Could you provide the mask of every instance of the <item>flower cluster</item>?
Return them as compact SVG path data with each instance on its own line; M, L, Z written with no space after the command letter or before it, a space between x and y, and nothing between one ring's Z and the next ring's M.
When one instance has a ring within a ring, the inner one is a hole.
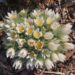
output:
M14 60L13 67L15 67L15 69L21 69L23 65L25 65L27 69L42 68L44 67L49 70L50 69L53 67L54 67L54 63L56 63L58 61L64 62L66 58L66 55L65 57L64 53L69 50L74 49L74 44L71 43L69 39L70 39L69 35L71 32L72 25L70 23L66 24L60 24L59 21L61 17L60 16L57 12L56 14L53 10L44 9L46 10L35 10L29 14L28 13L27 11L23 10L21 11L17 14L16 10L15 12L8 13L8 16L6 18L4 23L0 23L0 28L4 29L7 35L6 47L7 49L6 56L12 59L13 58Z

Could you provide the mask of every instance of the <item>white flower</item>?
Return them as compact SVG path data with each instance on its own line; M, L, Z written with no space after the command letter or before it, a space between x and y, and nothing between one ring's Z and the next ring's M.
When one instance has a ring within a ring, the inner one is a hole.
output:
M53 38L53 34L51 32L47 32L44 34L44 38L47 39L52 39Z
M11 41L14 40L16 40L18 35L17 34L14 30L9 30L11 31L7 32L7 37L8 35L7 39Z
M55 14L55 19L58 20L60 19L60 14L58 13Z
M61 40L65 42L69 41L69 35L62 35L61 38Z
M16 40L19 46L19 47L23 47L24 43L25 45L26 40L24 39L18 39Z
M69 22L68 24L64 25L61 30L62 33L65 34L70 34L72 30L71 31L72 26Z
M46 9L45 11L45 15L52 17L56 14L55 13L53 10L50 10Z
M55 22L51 24L50 28L53 30L57 30L60 26L61 25L57 22Z
M17 32L19 33L23 33L25 30L25 25L23 24L18 24L16 28Z
M35 45L35 49L40 50L43 48L44 44L45 43L41 41L37 41Z
M33 24L33 19L29 18L25 18L24 23L29 26Z
M4 25L3 21L0 21L0 27L4 27Z
M41 12L40 10L34 10L31 15L35 16L36 17L40 16Z
M57 62L59 59L56 53L52 53L52 60L53 62Z
M16 25L13 21L7 20L9 21L8 24L5 25L6 28L10 30L13 29L17 28L16 27Z
M33 47L35 45L35 41L36 40L30 39L27 41L29 46Z
M38 18L34 19L34 22L36 26L40 27L44 24L44 20L43 17L36 17Z
M20 70L22 67L22 62L20 60L16 60L13 65L13 67L16 67L14 68Z
M26 64L26 68L29 69L33 70L34 66L33 62L32 61L28 61Z
M17 12L15 11L11 11L11 13L6 13L9 15L7 16L6 17L6 18L11 19L15 19L19 16L17 16Z
M22 16L26 16L27 15L27 11L26 11L23 9L22 9L19 14Z
M60 14L59 13L55 13L54 11L50 9L51 10L46 9L45 11L45 15L49 17L51 17L52 20L59 20L60 18Z
M39 38L42 36L42 32L38 29L36 29L33 33L34 38L38 39Z
M45 66L49 71L53 66L54 68L54 66L53 62L49 59L46 59L45 62Z
M13 22L12 24L11 22L11 27L9 28L14 29L16 28L16 24Z
M64 62L66 58L66 56L64 54L60 53L58 53L59 61Z
M4 26L9 29L11 27L9 26L11 25L7 24Z
M60 42L60 40L56 38L55 38L51 40L53 41L52 42L56 43L54 44L59 44Z
M12 41L14 39L11 37L7 37L7 41L8 40Z
M36 60L35 65L36 68L42 68L43 66L43 61L41 60Z
M51 50L55 50L53 51L57 50L60 45L58 43L50 42L48 44L48 48Z
M32 35L32 34L34 30L34 28L32 27L27 27L26 30L26 35Z
M64 47L69 50L74 49L75 47L75 45L71 43L64 43Z
M46 21L46 24L51 25L54 20L53 18L49 17L48 17Z
M68 23L64 26L67 28L67 26L70 30L72 27L71 23Z
M8 48L8 49L6 53L7 59L8 57L13 58L15 56L15 52L14 48Z
M24 58L26 57L28 53L26 49L21 49L18 55L19 57Z

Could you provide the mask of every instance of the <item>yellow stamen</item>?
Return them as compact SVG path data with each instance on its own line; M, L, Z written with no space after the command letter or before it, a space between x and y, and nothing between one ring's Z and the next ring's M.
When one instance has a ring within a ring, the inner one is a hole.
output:
M22 26L19 27L19 32L24 32L25 28Z
M40 41L38 42L37 42L35 46L37 50L38 49L41 49L43 47L43 43Z
M32 28L28 28L27 31L28 34L32 34L33 30Z
M38 26L42 26L43 22L43 20L41 19L35 19L35 24Z
M39 38L40 36L40 32L36 31L35 31L33 35L35 38Z

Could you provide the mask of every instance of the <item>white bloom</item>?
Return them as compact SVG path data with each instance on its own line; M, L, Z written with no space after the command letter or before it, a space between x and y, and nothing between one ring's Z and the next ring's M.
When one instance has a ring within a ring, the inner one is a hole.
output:
M52 39L53 38L53 34L51 32L47 32L44 34L44 38L47 39Z
M55 22L51 24L50 28L54 30L57 30L60 26L61 25L57 22Z
M45 67L49 70L53 67L54 67L54 64L53 63L50 59L46 59L45 63Z
M69 50L74 49L75 47L75 45L71 43L64 43L64 47Z
M25 18L24 23L29 26L33 24L33 19L29 18Z
M0 27L4 27L4 25L3 21L0 21Z
M58 53L59 61L64 62L66 58L66 56L64 54L60 53Z
M38 18L34 19L34 22L36 26L41 27L44 23L44 18L42 17L36 17Z
M72 27L73 26L69 23L68 23L64 26L67 28L67 26L70 30Z
M15 31L11 30L8 32L7 33L7 37L8 35L7 39L11 41L12 40L16 40L17 38L17 33Z
M47 16L52 18L50 19L56 20L60 19L60 14L59 13L55 13L53 10L49 9L50 10L46 9L45 11L45 15L47 15Z
M16 67L14 68L20 70L22 67L22 62L20 60L16 60L13 65L13 67Z
M51 50L55 50L53 51L57 50L60 45L58 43L50 42L48 44L48 48Z
M27 11L26 11L23 9L22 9L19 14L25 16L27 15Z
M35 45L35 49L40 50L43 48L44 44L45 43L41 41L37 41Z
M8 20L6 21L9 21L8 24L5 25L6 28L10 30L13 29L17 28L16 27L16 26L15 22Z
M72 26L69 22L68 24L64 25L61 30L62 33L65 34L70 34L72 30L71 31Z
M23 24L18 24L16 28L17 32L19 33L23 33L25 30L25 25Z
M31 39L28 40L28 45L32 47L33 46L35 45L35 40Z
M35 65L36 68L42 68L43 66L43 62L40 60L36 60Z
M57 62L59 59L56 53L52 53L52 60L53 62Z
M14 29L16 28L16 24L14 23L15 22L11 23L11 28Z
M4 26L9 29L11 27L9 26L11 25L7 24Z
M61 38L61 40L65 42L65 41L69 41L69 35L62 35Z
M18 55L19 57L24 58L26 57L28 53L26 49L21 49Z
M50 9L51 10L46 9L45 12L46 15L49 16L53 17L55 14L55 12L54 11Z
M14 37L12 38L17 37L17 34L14 30L10 30L10 32L7 32L7 35L10 37Z
M28 61L26 64L26 68L29 69L33 70L34 66L33 62L32 61Z
M18 39L16 40L19 46L19 47L23 47L24 43L25 45L26 40L24 39Z
M56 43L56 44L60 43L60 40L56 38L55 38L51 40L53 41L52 42Z
M8 40L12 41L14 39L11 37L7 37L7 41Z
M56 20L59 20L60 19L60 15L61 14L57 13L55 15Z
M42 32L38 29L36 29L33 33L34 38L38 39L39 38L42 36Z
M14 48L9 48L6 53L7 59L8 57L13 58L15 56L15 52Z
M32 34L34 30L34 28L29 26L26 28L26 33L24 34L28 35L32 35Z
M46 23L46 24L51 25L53 23L54 19L49 16L48 18L47 16Z
M31 15L35 16L36 17L40 16L41 12L40 10L34 10Z
M6 13L9 15L7 16L6 17L6 18L11 19L15 19L19 16L17 16L17 12L15 11L11 11L11 13Z

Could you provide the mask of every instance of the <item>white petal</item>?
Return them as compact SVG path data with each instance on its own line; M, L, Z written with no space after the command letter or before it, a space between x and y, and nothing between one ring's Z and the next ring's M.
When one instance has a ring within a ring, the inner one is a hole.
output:
M60 45L56 43L52 42L49 42L48 47L49 49L54 51L57 50Z
M71 43L66 43L64 44L66 49L71 50L75 48L75 45Z
M54 68L54 65L52 61L48 59L46 59L45 64L46 67L49 71L53 66Z
M56 53L52 53L52 60L53 62L57 62L59 59Z
M15 50L13 48L9 48L6 53L6 56L12 58L15 56Z
M14 68L15 66L15 69L21 69L22 67L22 62L20 60L16 60L13 65Z
M70 34L72 30L71 31L72 25L68 23L69 24L64 25L61 30L62 33L65 34Z
M28 53L26 49L21 49L18 55L19 57L24 58L26 57Z
M62 35L61 38L61 40L65 42L69 41L69 36L67 35Z
M52 39L53 38L53 34L51 32L47 32L44 34L44 38L47 39Z
M40 60L36 60L35 65L36 68L42 68L43 66L43 62Z
M56 20L60 19L60 15L61 14L57 13L55 15Z
M29 61L26 63L26 68L29 69L33 70L34 67L33 62Z
M60 27L60 24L57 22L53 22L55 23L51 24L50 28L51 26L51 29L56 30Z
M64 54L60 53L58 53L59 61L64 62L66 58L66 56Z

